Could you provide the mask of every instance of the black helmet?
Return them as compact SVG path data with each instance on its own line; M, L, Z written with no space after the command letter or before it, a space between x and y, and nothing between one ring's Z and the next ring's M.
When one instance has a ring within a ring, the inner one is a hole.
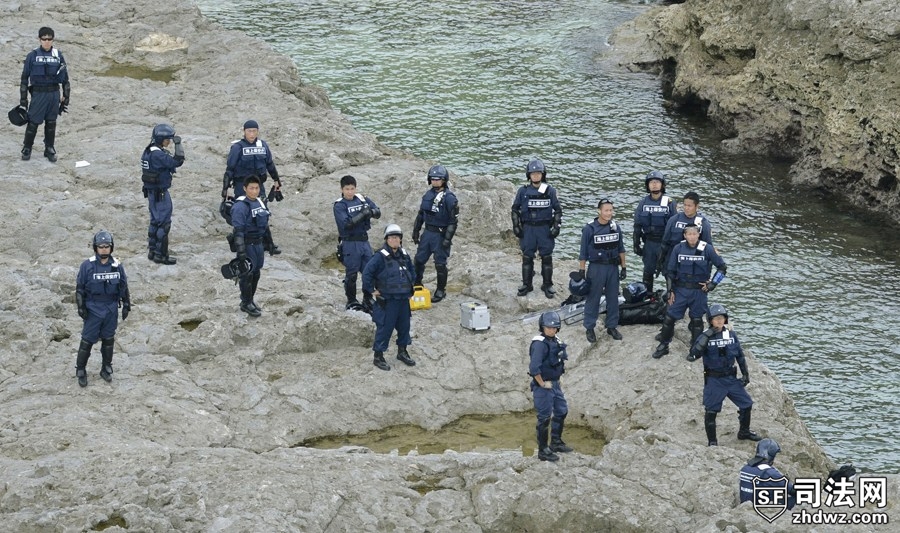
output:
M231 212L234 204L234 200L232 196L228 196L227 198L223 199L220 205L219 210L220 215L224 218L228 225L232 225Z
M758 442L756 450L756 457L763 458L770 462L774 461L775 457L781 450L779 444L773 439L769 438L765 438Z
M449 173L446 168L442 165L433 165L429 170L427 174L427 183L431 183L431 178L439 178L445 181L445 186L449 181Z
M151 142L155 144L160 144L166 139L173 139L175 135L175 131L173 127L167 124L157 124L153 129L151 137Z
M530 181L530 174L534 172L541 172L541 181L546 181L546 168L542 160L538 159L533 159L527 164L526 169L526 179Z
M387 239L387 237L395 235L399 236L402 241L403 235L402 230L399 225L395 224L389 224L385 229L384 234L384 238Z
M708 310L708 321L711 325L712 318L718 316L724 316L726 324L728 321L728 312L724 305L716 303L711 305Z
M556 328L557 330L561 329L561 321L560 317L558 313L554 311L549 311L541 314L539 321L539 331L542 332L544 327L549 327Z
M114 242L113 237L111 233L105 230L99 230L93 237L92 246L95 253L98 253L97 250L98 245L103 244L109 244L110 246L109 254L112 254L114 247ZM108 253L107 255L103 255L100 257L108 257Z
M585 297L589 294L591 287L591 283L590 279L586 278L577 271L570 273L569 290L572 295L580 297Z
M666 190L666 184L667 182L665 174L658 170L655 170L648 173L645 179L645 189L648 193L650 192L649 185L650 180L658 180L662 183L661 189L661 193L665 194Z
M647 296L648 292L647 286L642 282L634 282L627 284L623 291L623 295L625 299L626 303L637 303L642 301Z
M28 121L27 110L20 106L16 106L9 111L8 116L10 123L16 126L21 126L25 125Z

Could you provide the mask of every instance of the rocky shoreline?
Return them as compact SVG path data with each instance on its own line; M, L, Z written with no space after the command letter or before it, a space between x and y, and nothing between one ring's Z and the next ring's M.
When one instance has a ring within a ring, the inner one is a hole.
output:
M371 366L372 325L367 315L343 310L331 207L341 174L351 173L383 209L382 223L396 222L409 231L429 163L382 145L331 108L322 89L302 83L302 70L264 44L209 22L188 2L97 1L86 7L50 0L38 5L7 2L0 62L16 78L7 91L12 107L23 56L35 45L38 26L52 25L71 68L72 105L58 125L58 163L19 160L21 130L8 125L0 150L6 173L0 184L11 225L0 237L5 251L0 326L6 348L0 351L0 519L10 531L499 531L788 531L792 526L767 523L747 506L737 507L737 471L753 451L752 443L736 441L737 417L720 415L720 447L707 449L702 427L701 368L684 360L687 333L681 324L670 356L652 362L653 326L623 326L624 341L588 345L577 325L560 331L574 356L563 379L570 405L569 423L592 427L608 441L600 456L570 454L554 465L514 452L377 455L364 448L310 449L300 444L318 436L361 433L404 423L435 429L465 415L527 411L532 405L525 374L527 342L536 327L515 318L550 304L543 296L515 299L519 262L507 220L515 187L492 176L467 176L454 187L467 216L457 235L447 300L413 316L413 356L420 364L386 373ZM218 276L218 266L230 259L217 206L225 157L244 120L253 117L274 152L288 198L273 207L273 234L285 253L266 262L258 295L264 316L254 320L239 312L237 287ZM88 365L90 385L81 390L72 376L80 325L74 306L74 278L94 230L110 229L130 279L133 311L117 333L112 385L99 381L97 353ZM171 122L184 141L187 160L175 178L172 247L179 264L160 267L145 256L147 214L137 171L140 152L157 122ZM790 476L823 476L833 465L810 435L776 376L750 355L755 429L778 439L784 450L778 465ZM493 328L476 335L459 328L459 303L476 300L491 306ZM890 479L888 513L897 508L897 476ZM845 531L847 527L823 526L818 531Z

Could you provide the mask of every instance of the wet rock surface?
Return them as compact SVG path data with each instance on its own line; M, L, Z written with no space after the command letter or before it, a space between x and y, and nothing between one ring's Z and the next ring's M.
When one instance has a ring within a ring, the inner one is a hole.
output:
M537 325L520 321L521 314L560 304L538 294L516 299L520 262L507 220L515 186L491 176L453 177L464 215L454 245L447 300L413 315L413 368L397 365L387 373L370 364L374 327L366 314L344 311L331 208L341 175L352 173L385 213L370 235L374 247L385 224L396 221L409 233L429 163L382 145L330 108L326 94L302 82L302 70L261 43L211 24L187 3L96 2L84 7L53 0L36 5L7 1L0 62L15 79L41 25L52 26L71 69L72 111L59 120L56 165L39 157L20 162L21 130L8 125L0 146L5 171L0 186L6 201L0 320L0 474L0 519L8 531L517 531L651 531L776 530L745 505L737 508L737 471L752 453L753 443L736 440L737 420L730 406L719 416L720 447L707 449L702 426L701 364L685 362L687 331L681 323L671 356L652 361L654 327L621 327L625 340L587 345L580 325L563 326L572 357L563 381L570 407L569 423L590 426L609 440L600 457L572 453L553 465L516 453L376 454L359 447L317 451L299 444L317 436L360 433L402 423L435 429L464 415L528 411L527 345ZM238 289L219 275L219 266L231 258L224 238L229 229L217 212L226 151L246 118L258 119L286 185L286 200L273 206L273 235L285 253L266 260L257 297L264 315L254 320L238 310ZM117 331L112 384L99 380L99 349L95 346L84 390L74 380L74 360L82 325L74 306L75 275L94 231L110 229L130 280L133 310ZM184 141L187 158L173 185L172 267L146 260L147 207L140 191L138 161L154 123L171 122ZM823 476L832 464L811 437L775 375L750 356L755 428L781 442L780 468L789 475ZM492 313L492 330L476 334L459 328L460 302L487 302ZM566 273L577 265L557 263L559 294ZM895 478L889 483L892 510L897 502ZM425 283L434 288L434 270L429 266Z

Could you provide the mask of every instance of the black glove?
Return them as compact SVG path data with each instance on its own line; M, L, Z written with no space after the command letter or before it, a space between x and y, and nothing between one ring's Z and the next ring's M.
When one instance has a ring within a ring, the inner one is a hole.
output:
M442 248L446 250L450 249L452 245L452 241L449 239L446 239L446 238L442 240Z
M128 315L129 315L131 306L129 302L123 302L122 309L122 319L123 321L127 319Z
M27 110L28 104L28 98L27 100L28 91L27 80L23 80L20 86L20 106Z
M626 267L622 266L619 275L619 280L622 281L626 280L627 276L627 271Z
M183 146L181 142L181 138L178 136L173 136L174 146L174 159L183 161L185 159L185 155Z
M687 355L686 358L687 361L691 362L695 361L700 358L699 356L694 354L693 351Z
M741 377L740 380L743 386L745 387L749 384L750 380L749 374L744 373Z
M19 106L27 110L28 105L28 101L26 96L25 98L21 98L20 101Z
M237 258L242 261L247 258L245 239L244 235L234 235L233 243L234 242L237 255Z
M579 271L571 272L569 276L571 280L577 283L583 280L584 278L584 274L585 274L584 270L577 270Z
M412 237L413 243L415 244L419 244L420 238L420 234L418 230L414 230Z
M59 114L67 113L68 102L64 101L60 104L59 109Z
M716 288L717 284L716 282L710 281L706 283L706 292L711 292Z
M76 300L77 310L79 317L83 319L87 317L88 312L84 298L83 294L79 293L76 293Z
M550 231L550 236L553 238L557 238L560 233L561 227L558 225L554 224L553 226L552 224Z
M377 305L383 308L386 306L386 300L381 296L379 295L375 297L375 301Z
M513 233L517 238L521 239L523 235L523 226L520 215L517 211L513 210L511 214L512 224L512 229Z
M635 244L633 250L635 254L639 256L643 256L644 252L643 248L639 244Z

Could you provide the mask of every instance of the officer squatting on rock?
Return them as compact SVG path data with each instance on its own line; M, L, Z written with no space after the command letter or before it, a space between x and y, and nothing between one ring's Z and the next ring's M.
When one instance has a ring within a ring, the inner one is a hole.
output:
M585 328L587 341L594 344L597 340L594 329L599 316L600 297L605 295L606 307L606 331L614 340L621 340L623 335L618 331L619 311L619 281L624 281L627 276L624 242L622 228L613 220L614 210L612 201L607 198L601 198L598 203L598 215L594 220L583 227L580 248L578 277L588 279L590 283L590 290L585 302L583 324Z
M112 380L112 363L115 335L118 323L118 307L122 308L122 321L128 317L131 307L127 278L124 268L118 260L112 256L114 249L114 242L112 234L102 229L94 235L92 241L93 255L81 264L76 280L76 301L78 316L84 320L80 343L76 359L76 376L81 387L88 386L86 366L91 354L92 346L101 339L101 352L102 362L100 375L107 383Z
M752 400L745 388L750 379L744 354L737 336L731 329L725 327L728 322L728 311L722 304L714 304L709 307L708 318L710 327L698 336L687 357L687 361L694 361L699 358L703 359L704 377L703 404L705 408L705 417L704 422L709 446L718 446L716 430L716 418L726 397L738 407L739 429L737 436L739 440L758 441L762 438L750 429L752 404ZM735 361L740 369L742 375L739 380L736 376Z
M231 217L233 228L233 241L238 260L250 259L251 269L239 276L239 282L241 303L240 310L253 317L261 316L261 310L254 300L264 263L264 251L263 244L264 236L268 227L269 213L266 205L259 195L261 187L259 180L256 176L249 176L243 180L243 189L244 195L235 199L231 212Z
M785 477L774 465L776 456L781 450L777 442L769 438L760 440L757 444L755 455L741 469L739 475L739 497L741 503L753 500L754 492L754 479L759 478L758 487L784 487L783 483L774 482ZM789 483L787 489L788 494L786 504L788 509L793 509L796 503L796 491L793 483Z
M676 203L670 197L665 195L666 177L662 172L655 170L647 174L644 181L647 194L637 205L634 215L633 240L633 252L642 258L643 264L643 275L642 280L649 292L653 292L656 266L662 250L662 242L668 220L676 215Z
M416 364L406 349L412 342L410 334L411 308L409 300L413 293L414 267L411 259L402 246L402 230L397 224L389 224L384 231L384 245L368 262L363 271L363 291L373 294L376 300L372 312L372 319L376 326L373 348L374 355L373 364L381 370L389 371L391 367L384 359L384 352L387 348L393 331L397 330L397 359L410 367Z
M185 162L185 155L180 136L175 135L174 127L167 124L160 124L153 127L150 144L144 149L141 158L141 177L143 185L142 194L147 198L150 215L150 223L148 229L148 258L156 263L167 265L176 264L176 259L169 256L169 238L173 209L173 205L169 191L174 173ZM174 141L174 157L165 149Z
M368 238L367 232L371 229L371 219L380 219L381 212L377 205L369 198L357 192L357 182L354 176L346 175L340 179L341 197L334 201L333 212L339 235L338 246L338 258L345 268L344 287L347 300L346 309L362 310L371 313L374 300L370 292L363 291L363 305L356 298L356 286L358 274L365 266L373 254Z
M66 112L71 92L66 62L61 52L53 46L55 35L53 28L41 27L38 33L40 46L29 53L24 62L20 86L20 107L27 109L28 118L21 155L22 160L29 160L39 125L44 122L44 155L51 162L56 162L55 138L58 115ZM29 107L28 100L29 92L33 96ZM59 94L62 85L62 95Z
M530 359L529 374L532 378L530 385L537 415L536 433L538 446L538 458L542 461L556 461L560 458L555 453L566 453L574 451L562 439L564 424L568 411L567 402L561 387L560 378L565 371L565 363L567 359L566 344L558 338L557 334L561 328L561 322L559 314L553 310L542 314L539 319L539 335L533 337L529 350Z
M533 290L534 262L535 253L539 253L541 257L542 290L547 298L552 298L556 295L553 286L553 269L552 254L554 250L555 240L561 231L562 210L555 188L548 184L546 178L547 172L543 160L533 159L526 166L526 179L528 183L519 189L513 203L511 216L514 235L519 239L522 253L522 275L523 283L517 291L517 296L525 296Z
M667 266L665 272L668 294L668 308L658 338L660 343L651 356L658 359L669 353L669 346L674 334L675 322L681 319L687 309L690 319L688 327L691 334L691 346L703 330L703 315L707 312L708 294L724 279L727 269L725 262L716 252L713 246L700 239L700 229L691 222L683 230L684 240L674 247L669 255ZM710 279L713 265L717 268L716 275Z
M448 276L447 262L451 254L452 240L457 230L459 211L457 199L449 187L449 173L443 165L434 165L428 171L427 182L431 187L423 196L419 211L414 223L413 242L418 245L415 257L415 286L421 285L426 263L433 254L437 280L437 286L431 300L434 304L446 298L446 287ZM425 231L421 233L423 223Z
M232 143L227 160L223 180L222 199L228 198L228 189L233 186L235 198L245 195L244 184L249 177L256 177L260 186L259 197L265 202L266 196L264 184L267 178L267 174L271 176L274 182L273 188L280 193L282 185L278 172L275 166L272 153L266 141L258 138L259 132L259 126L256 120L247 120L243 125L243 138ZM268 227L264 236L264 250L273 255L281 254L280 248L274 244L270 229Z

